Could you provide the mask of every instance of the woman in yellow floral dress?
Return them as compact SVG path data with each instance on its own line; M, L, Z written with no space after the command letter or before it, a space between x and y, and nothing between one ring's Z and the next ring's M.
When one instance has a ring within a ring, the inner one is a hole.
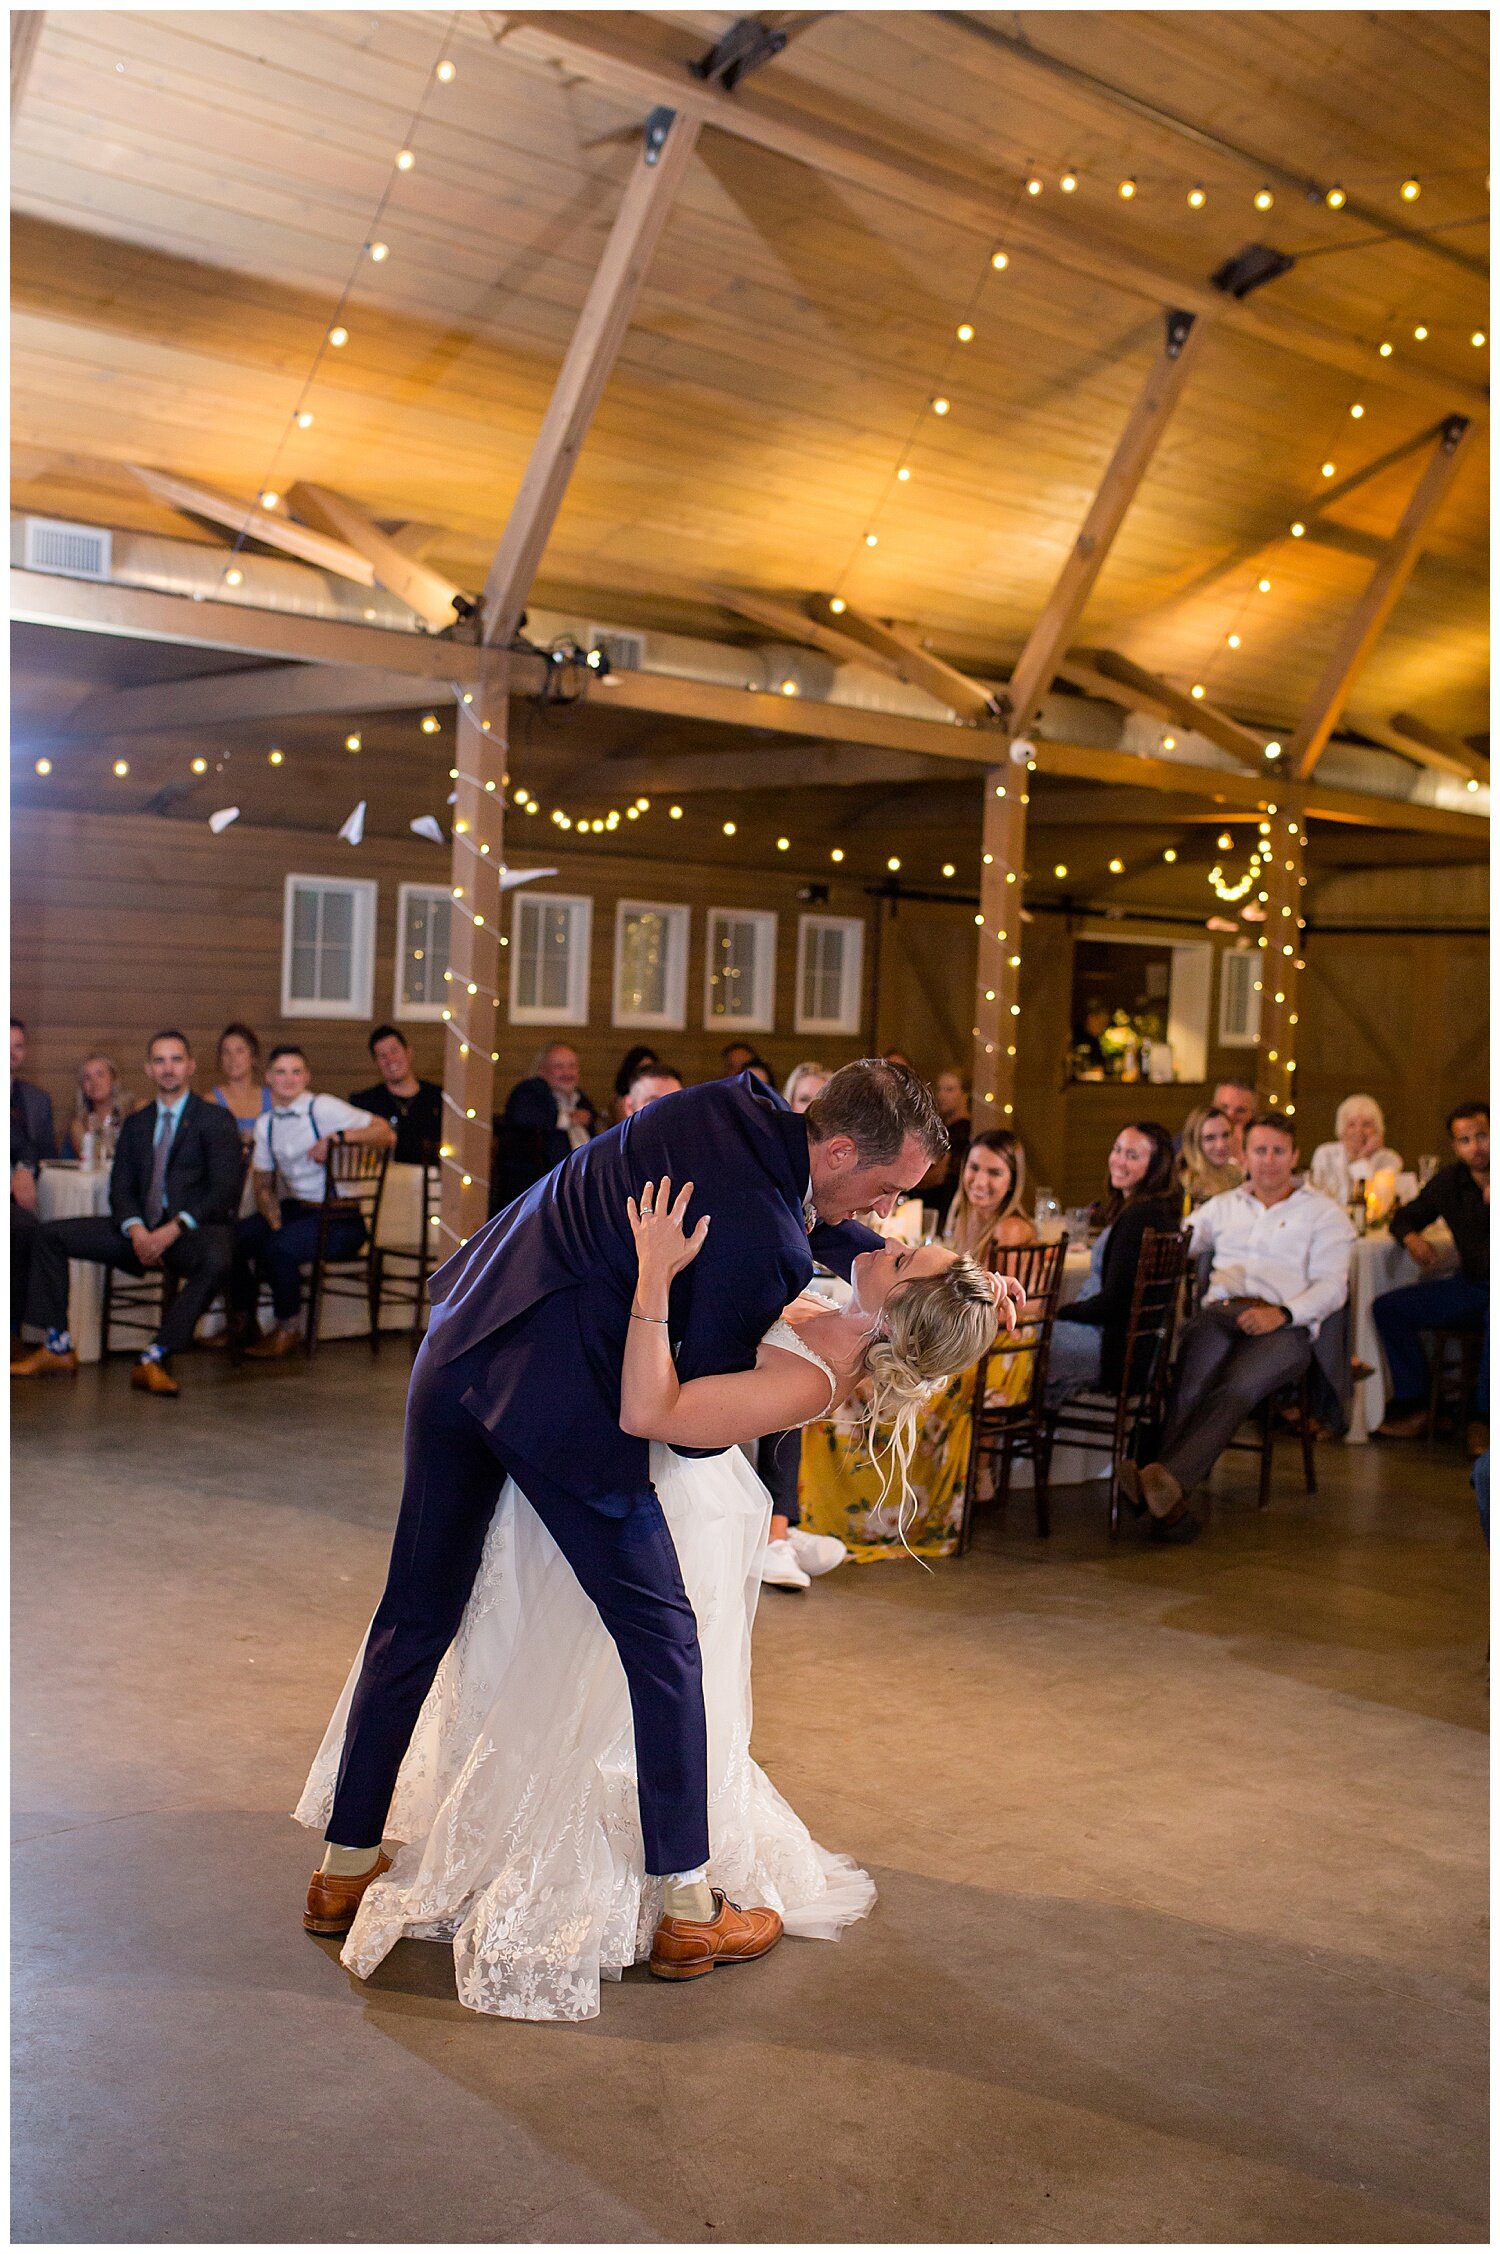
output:
M838 1536L856 1564L908 1553L932 1558L952 1554L958 1543L970 1444L973 1372L967 1372L950 1381L930 1402L921 1420L911 1467L904 1545L898 1520L902 1507L895 1493L882 1502L882 1480L871 1461L857 1406L804 1428L798 1498L804 1531ZM1024 1154L1017 1138L1005 1129L983 1133L971 1144L943 1241L991 1269L1001 1264L1005 1249L1035 1241L1035 1230L1018 1210L1024 1186ZM990 1402L1020 1398L1030 1381L1030 1357L1024 1350L992 1355L986 1393ZM1024 1347L1028 1334L1024 1322L1013 1335L1012 1347Z

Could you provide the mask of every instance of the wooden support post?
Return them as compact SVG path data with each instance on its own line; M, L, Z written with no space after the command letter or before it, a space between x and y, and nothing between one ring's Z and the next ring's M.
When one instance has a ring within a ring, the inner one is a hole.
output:
M454 804L450 884L452 899L450 954L445 1021L441 1218L443 1256L453 1253L489 1216L494 1072L508 979L508 955L502 923L503 823L508 703L507 661L503 652L485 652L479 685L456 707Z
M484 640L505 648L515 633L574 466L628 326L657 243L701 131L700 120L662 108L647 120L644 142L554 386L549 405L490 570L484 597Z
M1203 323L1176 309L1166 315L1166 335L1077 538L1007 686L1002 716L1003 731L1011 740L1009 759L988 771L984 788L972 1099L975 1132L1013 1120L1019 1047L1021 927L1031 751L1026 738L1085 608L1089 596L1183 388L1201 338Z
M1259 936L1260 1027L1258 1087L1271 1106L1295 1118L1297 1108L1297 1061L1300 979L1304 966L1305 817L1275 800L1268 811L1270 856L1265 873L1265 920Z
M11 119L14 124L23 100L37 45L45 19L45 11L14 10L11 14Z
M1453 414L1442 425L1434 452L1369 584L1341 632L1289 751L1289 769L1301 781L1311 775L1342 713L1351 688L1389 618L1417 560L1432 519L1447 494L1464 452L1471 425L1465 417Z

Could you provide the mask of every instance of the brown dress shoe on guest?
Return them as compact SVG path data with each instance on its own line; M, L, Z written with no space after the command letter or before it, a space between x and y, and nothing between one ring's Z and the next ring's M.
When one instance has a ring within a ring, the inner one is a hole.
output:
M177 1397L180 1393L180 1385L170 1374L161 1360L137 1362L131 1373L132 1388L165 1397Z
M1179 1482L1163 1464L1155 1463L1142 1466L1139 1475L1140 1489L1152 1518L1172 1525L1185 1515L1187 1505Z
M1391 1439L1416 1439L1427 1435L1429 1419L1424 1407L1399 1416L1388 1416L1376 1429L1376 1436Z
M303 1923L309 1933L326 1936L342 1935L351 1927L365 1891L371 1883L391 1867L391 1859L382 1852L370 1872L357 1876L340 1876L320 1870L315 1871L310 1881Z
M782 1936L783 1924L779 1914L767 1908L740 1909L715 1888L716 1915L706 1922L663 1916L655 1932L648 1968L655 1977L670 1980L688 1980L703 1976L722 1964L751 1961L768 1953Z
M244 1349L244 1358L270 1360L283 1357L297 1351L302 1343L300 1331L277 1328Z
M77 1352L71 1349L57 1354L43 1344L11 1359L10 1375L23 1378L76 1374L79 1366Z

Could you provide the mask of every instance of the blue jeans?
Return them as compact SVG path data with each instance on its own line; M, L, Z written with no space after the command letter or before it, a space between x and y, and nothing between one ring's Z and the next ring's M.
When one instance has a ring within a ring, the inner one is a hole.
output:
M319 1207L288 1198L282 1202L282 1226L274 1230L258 1211L237 1223L230 1303L240 1312L251 1313L257 1305L262 1284L269 1283L276 1322L288 1324L296 1321L301 1303L301 1266L315 1259L318 1243ZM329 1229L326 1256L332 1260L347 1260L357 1255L365 1238L364 1222L352 1216L337 1219Z
M1103 1327L1059 1319L1054 1323L1049 1351L1046 1393L1047 1408L1058 1408L1072 1393L1101 1385Z
M1387 1412L1414 1408L1426 1401L1431 1374L1420 1333L1439 1327L1469 1330L1483 1335L1476 1405L1479 1418L1488 1421L1489 1399L1488 1360L1489 1282L1452 1275L1396 1288L1376 1298L1372 1310L1390 1374L1392 1397Z

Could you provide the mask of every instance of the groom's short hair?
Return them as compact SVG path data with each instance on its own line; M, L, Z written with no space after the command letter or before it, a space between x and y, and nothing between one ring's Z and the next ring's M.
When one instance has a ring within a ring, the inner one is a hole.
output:
M821 1144L837 1136L847 1136L854 1143L861 1165L891 1164L900 1156L908 1137L916 1137L934 1163L947 1153L950 1141L930 1090L911 1068L874 1057L840 1067L809 1107L806 1116L810 1140Z

